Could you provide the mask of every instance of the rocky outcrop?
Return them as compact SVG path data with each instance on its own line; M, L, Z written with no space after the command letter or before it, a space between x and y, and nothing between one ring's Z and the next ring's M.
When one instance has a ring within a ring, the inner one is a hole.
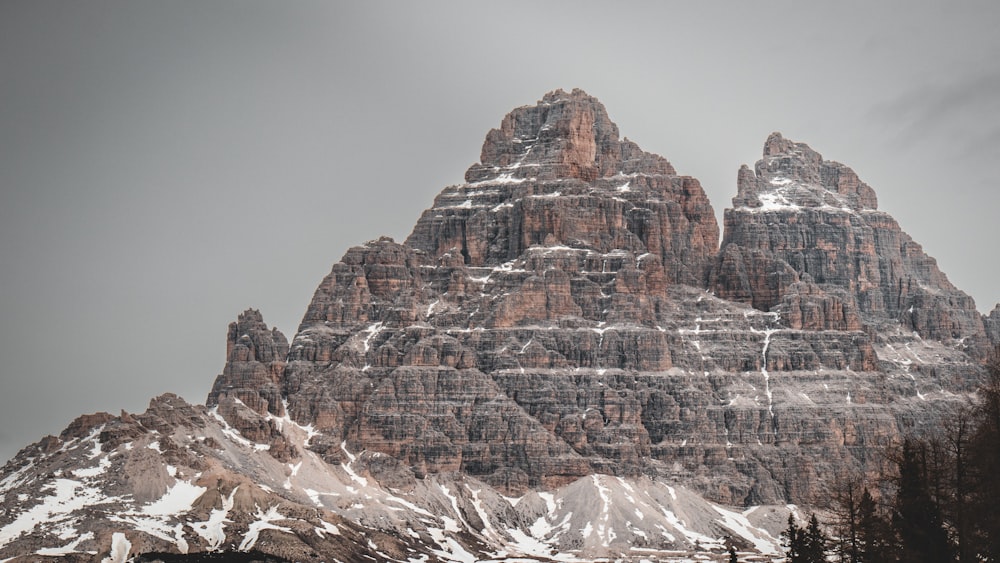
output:
M994 309L986 316L984 316L984 326L991 343L995 347L1000 345L1000 303L994 307Z
M982 320L971 297L955 288L937 266L888 214L878 211L874 191L847 166L827 160L803 143L795 143L774 132L764 145L763 156L752 171L744 166L738 174L738 192L731 209L726 210L721 256L711 273L710 286L720 297L746 303L765 311L789 311L799 320L804 282L815 305L810 306L812 320L803 325L822 330L843 327L857 328L858 316L862 325L879 327L895 323L924 337L944 341L958 341L979 358L989 346Z
M216 406L226 397L237 399L258 414L270 413L279 416L284 414L281 393L281 384L284 374L285 361L288 354L288 341L278 329L268 329L259 311L250 309L239 315L238 320L229 325L226 350L226 363L222 373L215 381L206 401L207 406Z
M256 443L267 445L268 454L285 462L295 454L294 448L283 439L279 428L269 416L281 417L285 415L285 402L283 394L285 364L288 356L288 343L284 335L276 329L269 329L259 311L250 309L240 314L236 322L230 324L227 335L227 361L222 373L216 379L205 403L242 435Z
M781 299L773 308L790 328L808 330L861 331L863 327L853 298L843 290L835 287L823 288L814 282L808 273L802 273L798 281L785 286Z
M560 89L546 94L538 104L515 109L504 118L499 129L493 129L487 134L481 153L481 161L466 172L465 179L470 183L489 181L502 175L514 178L536 178L540 180L560 180L574 179L591 182L599 178L637 173L673 176L677 173L667 160L660 156L644 152L635 144L627 140L620 140L618 128L609 118L605 108L597 99L575 88L570 94Z
M633 142L621 139L601 102L579 90L568 93L560 90L548 94L536 105L515 109L485 139L480 162L466 171L466 184L446 188L420 219L405 244L437 258L452 251L471 267L496 266L518 258L530 247L540 245L588 249L604 254L617 250L656 256L662 265L666 282L700 286L718 244L718 228L712 208L697 180L679 175L665 158L641 151Z

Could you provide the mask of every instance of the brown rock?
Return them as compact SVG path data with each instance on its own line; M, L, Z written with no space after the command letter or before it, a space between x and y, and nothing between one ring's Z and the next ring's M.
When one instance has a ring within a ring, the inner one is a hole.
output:
M466 184L446 188L419 220L406 244L440 258L456 249L467 266L494 267L518 258L532 246L564 246L604 253L627 250L637 256L651 254L660 258L666 282L702 285L711 257L717 250L718 228L711 205L697 180L679 176L664 158L643 152L631 141L619 140L617 127L610 121L602 104L578 89L568 94L560 90L549 94L535 106L517 108L502 120L501 128L488 133L479 162L466 172Z
M206 401L206 406L217 406L224 397L231 397L239 400L259 414L271 413L277 416L284 416L284 411L281 399L281 383L284 373L285 361L288 354L288 344L283 334L276 329L268 329L259 311L250 309L239 315L238 320L230 324L227 336L227 361L222 374L217 377Z
M99 427L114 419L114 416L105 412L97 412L99 413L81 415L71 422L69 426L60 434L60 439L64 441L74 439L83 438Z
M876 194L845 165L825 160L805 144L791 142L775 132L764 145L764 158L757 162L754 173L744 166L738 174L738 194L733 200L734 208L726 210L722 254L711 274L710 286L720 297L745 302L767 312L779 306L794 315L797 323L823 330L833 326L854 327L856 314L869 327L894 322L927 338L942 340L966 340L976 356L982 356L987 339L981 319L971 298L953 286L935 264L889 215L877 210ZM806 273L810 278L808 293L823 302L802 307L802 285L793 286ZM825 318L828 312L834 316L833 325Z

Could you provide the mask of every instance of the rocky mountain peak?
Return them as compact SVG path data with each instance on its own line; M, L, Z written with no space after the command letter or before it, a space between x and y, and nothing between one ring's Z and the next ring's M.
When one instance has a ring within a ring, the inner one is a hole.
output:
M466 172L466 183L445 188L418 222L404 245L443 260L456 259L468 267L498 267L523 258L544 270L552 261L534 261L524 253L535 246L553 249L552 259L569 252L568 258L585 268L587 260L615 260L611 255L655 256L666 269L660 277L669 283L703 284L710 259L718 249L718 226L711 205L697 179L678 175L666 158L642 151L634 142L619 139L618 127L611 122L602 103L578 88L570 93L560 90L548 94L535 105L516 108L503 119L499 128L486 135L481 160Z
M763 158L756 163L753 172L744 165L738 174L738 194L733 200L734 207L745 207L764 210L814 208L852 212L877 209L877 199L873 190L859 179L856 173L848 167L836 162L824 160L821 155L806 144L785 139L779 132L773 132L764 143Z
M822 161L822 156L804 143L798 143L785 138L780 132L772 132L765 142L763 153L764 157L788 155L794 154L803 157L803 159L812 161L818 163Z
M971 297L954 287L937 267L936 261L905 233L890 215L877 210L877 199L873 189L859 179L857 174L846 165L826 160L807 145L789 140L773 132L764 144L762 157L752 170L744 165L738 173L738 192L731 209L725 211L725 231L720 255L709 285L722 297L751 304L758 309L785 313L789 319L810 317L814 320L802 324L817 329L899 326L918 332L922 337L958 340L975 354L982 354L989 340ZM803 316L804 307L820 313Z
M498 129L491 130L487 135L482 148L480 163L473 165L466 173L466 182L477 182L500 178L577 179L588 181L621 173L627 174L639 171L662 174L675 174L673 167L664 158L642 152L635 144L627 140L620 140L618 128L610 119L604 105L596 98L577 88L568 93L560 89L547 94L533 106L519 107L506 115Z

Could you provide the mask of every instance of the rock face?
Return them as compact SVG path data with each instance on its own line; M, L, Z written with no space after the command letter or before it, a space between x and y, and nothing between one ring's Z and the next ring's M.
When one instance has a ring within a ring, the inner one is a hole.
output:
M222 373L216 380L206 402L208 406L216 406L225 396L237 399L262 416L270 413L279 416L284 414L281 392L281 383L284 377L285 362L288 354L288 341L278 329L268 329L259 311L247 310L239 316L237 321L229 325L226 353L227 362Z
M144 415L80 417L64 434L28 447L6 468L1 483L0 556L94 553L98 555L253 550L288 560L334 557L441 561L521 557L547 561L555 551L592 558L709 546L722 552L721 535L764 554L774 550L787 509L756 510L754 522L713 502L739 506L820 503L838 477L880 471L880 453L908 431L933 427L969 394L981 369L977 363L1000 332L1000 312L985 318L878 205L874 192L849 169L774 133L754 171L742 167L733 209L727 210L721 251L714 213L697 180L679 175L667 161L621 138L600 102L581 91L549 93L538 104L515 109L485 139L480 162L469 168L463 184L444 188L402 245L386 237L349 250L318 286L291 344L251 309L228 327L226 364L202 408L169 396L155 400ZM111 525L82 520L66 491L91 499Z
M697 179L676 175L673 167L662 157L641 151L633 142L619 139L617 127L609 120L606 110L596 99L577 89L568 94L560 90L546 95L537 105L518 108L505 117L500 128L490 131L484 143L480 162L466 171L466 184L446 188L419 220L406 244L436 258L450 252L460 255L464 264L473 267L494 266L520 258L531 246L564 246L606 254L616 250L657 257L666 282L701 286L718 246L718 228L712 208Z
M850 168L827 160L803 143L794 143L775 133L769 137L753 172L744 166L738 173L738 192L726 214L721 256L711 274L710 286L720 297L746 303L758 309L787 311L815 330L856 330L861 324L878 328L892 322L937 341L960 341L973 354L980 357L990 348L983 320L970 296L955 288L937 266L888 214L878 211L875 193ZM803 294L803 283L810 288Z
M1000 304L998 304L990 313L989 315L984 317L984 327L991 342L995 347L1000 341Z

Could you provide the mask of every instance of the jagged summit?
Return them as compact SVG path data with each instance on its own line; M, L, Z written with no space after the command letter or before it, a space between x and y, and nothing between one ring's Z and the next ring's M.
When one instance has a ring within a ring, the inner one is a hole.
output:
M519 107L506 115L499 128L489 131L483 144L480 163L470 167L464 178L470 183L534 178L540 180L567 179L574 178L589 182L596 179L621 174L641 173L674 175L675 171L666 159L642 151L633 142L619 139L619 132L602 103L582 90L576 88L569 93L559 90L548 93L536 105Z
M753 172L744 165L738 173L738 192L731 209L725 210L725 229L719 258L710 275L709 287L726 299L748 303L764 311L783 311L792 322L821 329L855 330L864 327L900 326L928 338L959 341L977 357L986 353L991 342L984 329L984 322L971 297L953 286L923 249L906 234L891 215L878 210L875 192L848 166L827 160L804 143L792 142L776 132L769 136Z
M848 167L836 162L823 160L822 155L803 143L794 142L785 138L777 131L768 137L763 149L763 158L757 162L753 172L745 165L739 170L737 184L738 194L733 199L733 207L744 207L766 211L808 208L829 211L853 212L877 209L877 199L873 190L866 184L860 181L856 173Z
M719 231L713 208L697 179L679 175L664 157L641 151L632 141L618 139L618 130L599 101L578 89L569 93L559 90L549 93L535 105L516 108L503 119L500 128L489 131L483 146L481 163L470 167L464 184L446 187L435 199L433 206L423 213L405 244L437 258L453 254L469 267L496 267L520 258L531 247L567 247L575 249L579 264L613 252L655 256L665 268L667 282L701 285L718 246Z

